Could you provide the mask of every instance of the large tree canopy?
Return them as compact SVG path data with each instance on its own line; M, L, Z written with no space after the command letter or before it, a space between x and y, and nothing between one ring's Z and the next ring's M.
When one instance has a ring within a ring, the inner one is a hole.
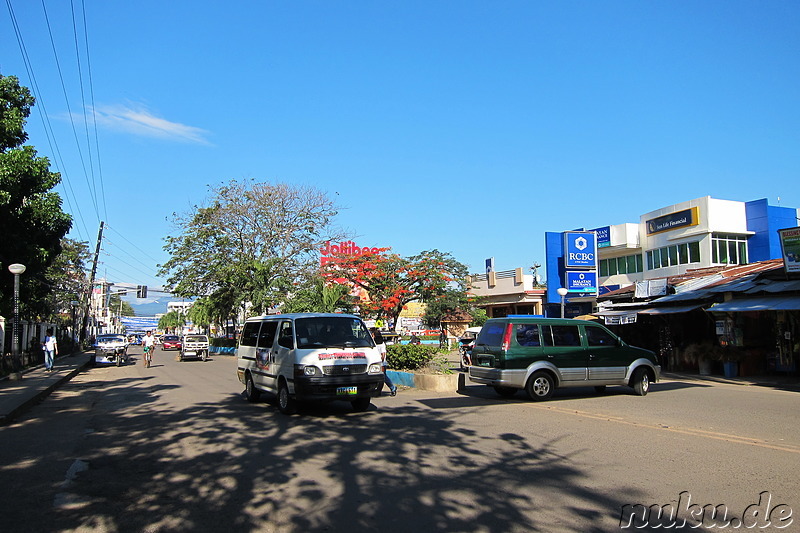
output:
M227 309L227 317L235 317L237 308L258 314L281 302L296 277L307 271L318 259L318 251L326 241L342 237L333 230L332 220L338 209L325 193L314 188L277 183L232 180L226 185L213 188L209 207L196 207L191 213L173 217L179 234L166 237L165 249L171 258L161 266L159 274L166 276L175 294L185 297L202 297L206 307L216 315Z
M325 274L330 279L343 279L367 292L369 299L360 303L360 310L366 316L377 318L390 318L395 325L405 305L413 301L430 301L451 291L465 293L466 266L454 259L450 254L436 250L426 251L414 256L403 258L396 254L390 254L384 249L376 253L348 254L338 254L325 265Z
M50 171L48 158L38 157L34 147L21 145L28 139L23 126L35 101L27 88L20 86L17 77L0 75L0 236L0 261L4 274L0 276L0 314L10 316L13 290L13 278L7 274L8 264L21 263L27 267L21 279L21 315L28 317L53 315L55 303L51 293L52 285L46 277L48 270L61 252L62 239L70 229L72 223L71 216L62 211L61 196L51 190L60 182L60 175Z

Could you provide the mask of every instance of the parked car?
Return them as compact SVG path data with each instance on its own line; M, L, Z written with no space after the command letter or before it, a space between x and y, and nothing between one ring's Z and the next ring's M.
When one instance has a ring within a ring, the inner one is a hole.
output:
M551 397L556 388L594 386L598 393L603 392L608 385L626 385L632 387L636 395L645 396L651 384L659 379L661 369L655 354L651 351L630 346L603 326L594 322L572 319L554 319L516 316L489 319L479 333L472 351L472 366L468 369L471 381L492 386L499 395L510 397L522 388L532 400L545 400Z
M95 364L116 364L117 367L128 362L128 357L127 352L128 342L125 336L121 334L103 334L97 336L94 344L95 352L95 356L94 360Z
M163 335L161 341L162 339L162 350L182 350L182 343L180 338L176 335Z
M181 352L178 357L178 361L182 361L189 358L200 359L206 362L209 351L209 339L207 335L191 334L183 337Z

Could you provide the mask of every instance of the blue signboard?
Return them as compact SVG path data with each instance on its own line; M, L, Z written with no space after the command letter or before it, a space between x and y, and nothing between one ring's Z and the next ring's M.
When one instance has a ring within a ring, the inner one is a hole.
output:
M596 269L597 265L596 248L596 235L595 231L585 232L564 232L565 245L564 262L566 268L575 268Z
M580 272L568 271L566 274L566 287L570 293L589 293L596 294L597 290L597 277L596 272Z
M609 247L611 245L610 240L610 226L607 226L598 228L591 230L596 233L597 237L597 248Z

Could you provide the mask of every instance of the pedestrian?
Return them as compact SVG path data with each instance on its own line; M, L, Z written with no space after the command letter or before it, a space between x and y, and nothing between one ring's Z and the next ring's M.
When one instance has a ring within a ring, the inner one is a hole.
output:
M387 354L387 348L381 333L375 326L369 329L372 336L381 355L382 361L382 366L384 373L384 381L387 386L389 386L391 396L396 396L397 388L393 383L386 372L388 365L386 360Z
M45 357L45 370L49 372L53 371L54 363L54 358L58 353L57 341L52 329L47 329L45 340L43 345Z
M419 338L416 334L412 332L409 342L409 344L417 345L421 344L421 340Z
M148 330L142 340L144 355L144 367L151 367L152 355L154 350L155 344L155 339L152 334L151 330Z

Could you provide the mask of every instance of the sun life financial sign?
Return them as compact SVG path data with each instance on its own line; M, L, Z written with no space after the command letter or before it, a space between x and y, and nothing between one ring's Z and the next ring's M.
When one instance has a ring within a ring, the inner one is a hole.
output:
M699 212L698 207L693 207L688 209L668 214L646 221L646 233L650 235L685 227L694 226L699 224Z
M564 263L566 268L596 269L597 264L596 233L593 231L589 232L564 232Z

